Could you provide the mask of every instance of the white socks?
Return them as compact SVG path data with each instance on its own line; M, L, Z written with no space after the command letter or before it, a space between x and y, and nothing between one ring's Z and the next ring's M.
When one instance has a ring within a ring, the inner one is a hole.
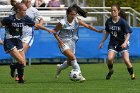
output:
M68 68L69 66L67 63L67 61L63 61L65 62L59 66L61 67L58 69L62 70Z
M75 69L79 69L77 70L81 71L80 68L79 63L78 65L77 60L73 60L72 62L71 60L71 64L74 70Z
M77 70L81 71L80 68L79 63L78 65L77 60L73 60L72 62L71 60L71 65L73 69L79 69ZM61 67L58 69L62 70L68 68L69 66L67 63L67 61L63 61L65 62L59 66Z

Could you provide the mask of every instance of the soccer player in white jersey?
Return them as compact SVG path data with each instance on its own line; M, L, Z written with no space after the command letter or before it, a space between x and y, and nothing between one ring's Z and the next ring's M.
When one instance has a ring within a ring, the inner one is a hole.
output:
M83 11L80 7L75 4L71 6L67 9L66 13L66 17L65 18L60 20L60 21L56 26L54 30L57 32L59 31L59 36L58 34L54 34L54 35L58 42L59 46L59 47L61 51L67 58L67 59L63 64L59 65L57 65L57 67L56 76L54 77L58 78L62 70L70 66L72 66L73 69L79 69L77 70L81 71L80 68L79 63L78 65L77 60L75 54L75 44L78 39L78 30L77 32L79 25L81 25L87 28L96 32L100 32L99 33L103 32L103 30L98 30L92 26L87 24L77 17L77 13L82 16L85 17L87 16L87 12ZM82 82L86 80L83 76L82 76L80 80L80 82Z
M43 19L40 15L37 9L31 6L31 0L22 0L22 4L23 2L27 7L26 15L28 15L33 21L38 20L39 20L39 23L38 24L42 25L44 23ZM33 28L25 27L23 30L22 40L25 53L29 48L30 48L33 42L34 38L34 33L32 29ZM39 28L34 28L37 29Z

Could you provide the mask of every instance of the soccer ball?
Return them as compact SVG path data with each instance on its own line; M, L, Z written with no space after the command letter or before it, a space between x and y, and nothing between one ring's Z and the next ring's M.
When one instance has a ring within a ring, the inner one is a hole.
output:
M79 81L80 80L82 75L81 76L81 71L80 71L77 69L73 69L70 71L69 78L70 76L70 80L75 81Z

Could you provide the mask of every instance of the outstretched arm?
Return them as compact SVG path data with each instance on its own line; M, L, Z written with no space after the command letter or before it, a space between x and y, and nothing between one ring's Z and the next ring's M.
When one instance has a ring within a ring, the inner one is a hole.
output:
M99 49L102 48L103 45L109 34L109 32L107 30L100 44L99 45Z
M54 30L50 29L39 24L37 24L33 25L37 28L48 31L50 33L56 33Z
M105 31L103 30L98 30L94 27L88 24L87 24L81 20L79 18L78 20L80 25L81 25L87 28L96 32L101 33Z

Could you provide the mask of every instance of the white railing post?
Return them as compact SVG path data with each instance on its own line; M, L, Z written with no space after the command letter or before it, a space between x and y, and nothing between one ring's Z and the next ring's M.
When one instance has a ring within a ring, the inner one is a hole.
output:
M137 26L137 18L136 20L137 16L137 15L134 11L133 13L133 27Z

